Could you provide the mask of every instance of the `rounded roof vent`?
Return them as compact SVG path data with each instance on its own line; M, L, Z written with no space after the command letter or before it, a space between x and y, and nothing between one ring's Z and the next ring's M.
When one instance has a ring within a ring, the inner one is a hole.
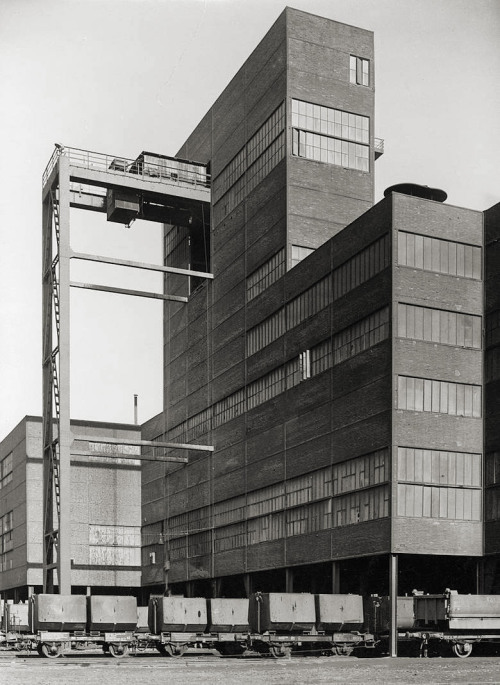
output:
M395 192L409 195L435 201L440 202L444 202L447 198L447 193L440 189L414 183L400 183L388 187L384 192L384 197L387 197L391 192Z

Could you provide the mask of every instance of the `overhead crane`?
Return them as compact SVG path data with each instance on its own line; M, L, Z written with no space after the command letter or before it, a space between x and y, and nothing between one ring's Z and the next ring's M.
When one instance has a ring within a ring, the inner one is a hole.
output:
M210 219L210 177L207 165L144 151L134 160L68 147L57 144L42 177L43 323L43 425L44 542L43 577L44 592L54 592L56 570L58 593L71 594L71 533L70 464L72 455L110 456L109 450L86 452L77 449L78 440L73 437L70 426L70 288L80 288L187 303L188 298L183 296L121 288L72 281L70 277L70 263L72 259L103 263L212 280L212 273L76 252L70 247L70 208L105 213L108 221L129 225L137 219L159 222L183 227L193 235L207 231ZM160 448L165 454L153 458L160 461L187 462L187 458L168 456L170 448L213 452L213 446L139 440L114 439L86 438L97 444L104 443ZM137 460L141 455L127 455Z

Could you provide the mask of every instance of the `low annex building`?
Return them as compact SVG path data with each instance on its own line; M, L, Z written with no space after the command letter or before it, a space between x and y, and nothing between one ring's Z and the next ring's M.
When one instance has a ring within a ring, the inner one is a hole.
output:
M110 457L76 456L72 458L71 479L72 551L71 568L72 592L76 594L138 594L141 582L141 513L140 490L141 472L140 461L116 456L118 446L85 442L85 436L132 439L140 437L140 426L83 421L72 421L72 432L82 440L80 446L89 452L109 449ZM0 443L0 588L3 599L22 601L32 594L42 592L43 578L43 491L42 423L40 417L26 416ZM129 455L138 453L140 448L121 446L120 451Z

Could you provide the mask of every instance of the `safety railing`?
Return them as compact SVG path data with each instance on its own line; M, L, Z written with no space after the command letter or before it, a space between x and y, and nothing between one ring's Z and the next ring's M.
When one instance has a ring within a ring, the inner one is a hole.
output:
M374 140L374 148L375 156L378 157L384 154L384 139L376 138Z
M61 154L67 155L71 166L96 171L101 171L122 176L138 176L146 180L184 186L194 186L209 188L211 180L205 165L176 158L144 153L134 160L112 155L68 147L56 146L42 177L42 184L46 183Z

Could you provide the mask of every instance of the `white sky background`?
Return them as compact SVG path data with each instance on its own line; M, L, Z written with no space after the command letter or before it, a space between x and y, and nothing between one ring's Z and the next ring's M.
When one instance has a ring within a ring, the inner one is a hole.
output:
M134 159L143 149L173 156L284 8L283 0L0 0L0 440L27 414L41 415L42 384L41 379L41 176L56 143ZM376 87L376 136L385 139L385 155L376 162L376 202L390 184L411 181L445 189L449 203L482 211L500 201L499 165L500 137L500 0L289 0L292 7L371 30L375 33ZM138 394L140 423L162 410L162 302L72 289L71 414L74 419L133 422L133 393ZM76 250L160 263L161 243L159 224L136 221L130 229L106 222L103 215L71 210L72 247ZM138 272L130 282L130 270L72 262L72 279L161 291L161 276Z

